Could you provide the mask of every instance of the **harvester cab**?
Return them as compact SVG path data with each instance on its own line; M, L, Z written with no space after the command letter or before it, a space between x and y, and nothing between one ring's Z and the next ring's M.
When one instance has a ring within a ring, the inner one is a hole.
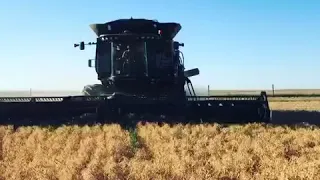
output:
M185 95L184 88L186 83L190 87L191 81L187 78L200 74L197 68L185 71L184 64L183 55L179 48L184 46L184 44L173 40L182 27L177 23L160 23L156 21L144 19L120 19L102 24L91 24L90 26L97 36L96 42L75 44L74 46L83 50L85 45L96 45L96 50L95 59L90 59L88 62L89 67L94 67L97 74L97 79L101 81L101 84L85 86L83 91L84 95L91 95L112 94L114 93L132 95L161 96L165 97L172 96L179 97L185 100ZM188 93L194 94L194 91Z
M88 45L95 45L95 58L88 61L88 66L94 68L97 74L97 78L102 84L88 85L83 88L83 95L79 96L51 97L0 97L0 122L6 122L23 124L32 121L34 125L51 120L60 123L65 120L77 119L88 114L95 114L94 120L101 122L114 122L123 123L121 119L129 114L144 120L146 114L164 117L172 117L169 122L184 120L188 122L208 121L221 122L268 122L272 119L266 93L262 92L258 95L216 96L200 96L196 95L189 77L199 75L199 69L185 70L184 59L183 55L179 48L185 45L173 39L181 29L181 25L177 23L162 23L152 20L132 19L121 19L101 24L90 24L91 28L97 36L96 42L73 44L83 50ZM190 96L185 95L188 90ZM146 119L151 121L154 119Z

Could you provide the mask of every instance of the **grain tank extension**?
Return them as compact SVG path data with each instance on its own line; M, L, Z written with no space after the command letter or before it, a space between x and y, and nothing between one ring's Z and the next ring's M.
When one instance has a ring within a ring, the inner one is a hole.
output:
M88 85L84 87L82 96L53 97L10 97L0 97L0 119L2 123L21 124L40 124L49 122L56 123L66 123L70 121L86 123L91 121L107 123L112 122L125 123L135 121L161 121L172 122L176 121L193 122L228 122L232 123L251 122L270 122L270 112L266 92L257 95L225 96L199 96L194 92L192 84L189 78L199 74L199 68L185 70L184 59L180 49L185 44L173 40L182 27L177 23L163 23L156 21L144 19L129 19L121 19L101 24L95 24L89 25L97 37L95 42L74 44L74 46L84 50L86 46L91 45L95 46L95 58L88 61L88 66L94 69L101 84Z

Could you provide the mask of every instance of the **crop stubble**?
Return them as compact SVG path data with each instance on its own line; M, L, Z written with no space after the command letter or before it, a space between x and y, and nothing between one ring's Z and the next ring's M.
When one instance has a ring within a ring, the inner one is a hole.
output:
M224 127L217 124L188 125L184 126L178 125L172 127L165 125L161 127L153 124L143 126L139 125L137 129L137 140L138 147L133 147L129 132L122 129L117 125L110 125L87 127L67 126L56 129L33 127L19 128L16 132L10 127L0 127L0 179L144 179L222 179L226 180L237 179L320 179L320 129L300 128L295 129L283 126L277 126L254 124ZM287 101L270 101L271 109L288 110L320 110L320 101Z

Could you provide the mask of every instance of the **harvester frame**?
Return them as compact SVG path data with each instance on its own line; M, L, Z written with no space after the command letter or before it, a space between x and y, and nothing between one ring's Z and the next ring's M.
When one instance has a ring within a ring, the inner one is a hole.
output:
M0 97L0 122L4 124L25 125L56 124L65 124L69 123L86 124L90 122L130 124L139 121L159 121L168 123L177 122L189 123L208 122L240 123L253 122L271 122L271 111L269 107L267 95L264 91L259 95L215 96L197 96L189 78L199 74L199 69L185 70L183 57L179 48L185 45L173 40L182 27L177 23L161 23L157 21L142 19L121 19L101 24L92 24L91 28L97 34L97 42L75 44L74 46L84 50L86 45L96 45L95 65L92 66L92 60L87 61L89 67L95 67L98 78L101 82L92 89L93 86L85 86L83 96L46 97ZM186 95L185 84L190 95ZM116 64L121 61L120 66ZM123 43L125 47L122 51Z

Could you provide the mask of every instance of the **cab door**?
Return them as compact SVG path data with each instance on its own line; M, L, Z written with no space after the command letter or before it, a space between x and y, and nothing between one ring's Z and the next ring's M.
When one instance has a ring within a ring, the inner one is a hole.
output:
M98 38L96 48L96 57L95 68L98 75L98 79L100 80L111 76L112 67L111 58L111 43L109 42L103 41Z
M148 63L149 73L150 77L159 78L164 78L173 77L174 73L173 52L173 50L172 41L157 40L155 41L151 41L147 42L148 54Z

